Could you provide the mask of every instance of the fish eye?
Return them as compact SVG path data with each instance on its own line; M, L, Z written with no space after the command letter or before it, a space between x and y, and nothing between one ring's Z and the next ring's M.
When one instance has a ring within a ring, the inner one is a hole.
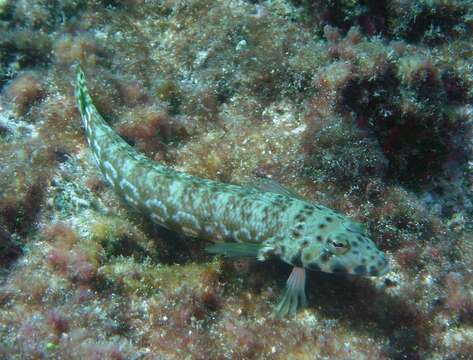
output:
M336 235L335 240L330 238L326 240L330 248L330 252L334 253L335 254L345 254L350 248L350 246L347 240L344 236L337 236Z

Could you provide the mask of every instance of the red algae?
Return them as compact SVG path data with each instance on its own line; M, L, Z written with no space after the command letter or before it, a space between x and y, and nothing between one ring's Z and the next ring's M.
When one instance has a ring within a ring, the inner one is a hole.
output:
M45 91L44 87L35 75L26 73L16 78L9 86L7 92L7 96L11 99L14 104L15 111L18 116L23 116L29 111L32 105L42 99L45 95Z
M159 111L155 109L144 107L125 115L124 123L118 126L117 131L126 141L133 144L139 149L147 154L151 157L159 150L163 150L166 144L175 140L181 140L188 136L188 128L178 119L172 117L165 111ZM138 123L135 121L139 119Z

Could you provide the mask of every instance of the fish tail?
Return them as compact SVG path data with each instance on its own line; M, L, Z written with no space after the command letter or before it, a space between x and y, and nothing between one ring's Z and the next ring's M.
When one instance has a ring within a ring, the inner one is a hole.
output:
M84 117L86 110L87 102L91 102L91 98L87 88L86 83L85 75L80 65L77 65L76 74L76 80L74 89L75 95L76 100L81 117Z

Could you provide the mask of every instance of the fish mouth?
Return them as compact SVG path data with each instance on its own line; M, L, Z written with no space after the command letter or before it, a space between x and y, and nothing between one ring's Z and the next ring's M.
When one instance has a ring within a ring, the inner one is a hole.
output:
M384 267L379 270L379 276L385 275L386 274L391 271L391 268L388 261L387 260L386 258Z
M383 265L381 266L374 266L376 265L369 266L369 271L367 275L370 276L374 276L379 277L377 276L382 276L391 271L389 263L386 258L385 260L384 258Z

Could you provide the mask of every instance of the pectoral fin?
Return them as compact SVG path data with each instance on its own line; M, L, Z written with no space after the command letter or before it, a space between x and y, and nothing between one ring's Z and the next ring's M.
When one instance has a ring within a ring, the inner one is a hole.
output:
M277 317L282 317L288 314L295 315L298 309L306 306L307 304L306 296L305 292L306 272L305 268L298 267L294 267L287 281L285 291L278 305L274 309L273 314Z
M234 243L231 242L227 243L219 243L211 245L206 247L206 251L211 254L218 254L222 255L226 257L252 257L256 258L259 252L263 246L261 244L251 243Z

